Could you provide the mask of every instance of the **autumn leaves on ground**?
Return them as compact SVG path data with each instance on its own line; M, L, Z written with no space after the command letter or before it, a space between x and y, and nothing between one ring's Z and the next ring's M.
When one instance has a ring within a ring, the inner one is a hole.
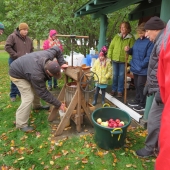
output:
M135 154L135 150L140 148L144 146L144 140L146 136L146 132L144 129L138 128L135 129L131 127L128 128L127 137L124 148L116 149L108 151L103 150L96 146L93 138L93 134L90 134L82 136L77 136L70 138L66 138L61 141L55 141L51 132L52 125L49 124L47 120L48 112L42 111L36 112L32 111L30 120L30 124L37 129L32 133L27 134L23 132L16 129L14 124L15 120L15 112L18 107L20 103L20 98L17 98L16 102L11 102L9 99L9 91L10 83L8 75L8 55L4 52L0 52L0 166L2 170L52 170L56 169L67 170L82 170L80 169L89 170L124 170L129 169L146 170L144 169L152 170L154 166L155 158L153 157L149 159L142 159L138 158Z

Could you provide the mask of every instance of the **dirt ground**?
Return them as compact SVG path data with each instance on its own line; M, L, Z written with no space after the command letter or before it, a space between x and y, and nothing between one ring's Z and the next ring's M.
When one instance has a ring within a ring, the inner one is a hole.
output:
M66 127L62 133L61 135L53 137L56 139L54 140L61 140L65 138L68 138L74 136L83 135L89 133L94 133L94 129L90 122L85 114L83 116L83 122L81 126L81 132L78 132L76 129L76 125L74 121L72 120L70 120L70 126ZM51 122L52 132L54 135L56 130L60 122L60 117L58 113L57 115L57 119L55 121ZM99 94L97 106L96 104L95 109L101 108L104 106L101 103L101 95ZM131 126L136 127L141 125L133 119L131 119ZM57 97L61 89L59 89L51 91L51 93ZM93 99L93 94L94 94L93 92L89 94L89 103L92 103ZM112 107L116 107L115 105L106 99L105 98L105 103L107 103ZM128 95L132 97L134 92L127 92L132 94ZM126 98L130 100L130 97ZM91 113L93 112L92 110ZM121 98L120 100L122 100Z

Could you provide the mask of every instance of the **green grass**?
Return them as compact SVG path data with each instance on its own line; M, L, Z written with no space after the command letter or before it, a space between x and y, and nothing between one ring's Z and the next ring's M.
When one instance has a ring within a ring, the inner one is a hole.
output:
M32 133L26 134L23 132L16 129L14 125L15 118L15 114L16 110L20 104L20 100L18 97L16 102L10 102L9 98L10 84L8 73L8 54L4 52L0 54L0 98L0 166L4 167L7 166L7 169L18 170L41 170L45 169L51 170L58 169L65 170L63 169L76 170L82 170L80 169L89 170L124 170L128 169L133 170L153 170L155 158L145 159L140 159L133 153L138 149L144 146L144 142L146 135L146 131L140 128L132 129L134 128L129 128L127 135L126 147L124 148L107 151L101 149L97 147L95 143L93 138L93 134L89 134L81 136L75 136L71 138L66 138L61 141L55 141L54 134L51 133L51 128L56 128L48 123L47 119L48 113L43 111L35 112L32 111L30 118L30 124L37 129Z

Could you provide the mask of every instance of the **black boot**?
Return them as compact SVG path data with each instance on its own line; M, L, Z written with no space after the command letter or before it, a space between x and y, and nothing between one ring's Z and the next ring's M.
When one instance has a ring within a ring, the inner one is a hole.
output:
M94 100L92 104L94 107L97 103L98 93L94 95Z
M105 89L102 89L102 104L106 103L105 102Z

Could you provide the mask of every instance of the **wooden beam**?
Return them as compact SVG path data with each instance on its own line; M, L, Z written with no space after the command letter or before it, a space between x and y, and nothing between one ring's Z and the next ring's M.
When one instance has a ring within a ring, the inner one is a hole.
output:
M94 0L94 4L96 5L100 4L104 4L114 2L116 2L116 0Z
M86 5L86 11L95 11L106 7L110 5L108 4L103 4L101 5Z
M72 100L71 103L70 103L68 108L64 116L60 122L59 127L58 125L57 129L55 133L55 136L61 135L65 127L66 122L67 124L68 119L70 119L72 113L76 106L78 101L77 102L78 98L77 100L78 96L78 91L76 91L75 95L74 95Z
M108 7L105 8L92 15L92 18L95 19L99 18L101 15L102 14L106 14L119 10L135 3L141 2L141 0L130 0L126 1L124 0L120 0L116 2Z
M91 124L93 125L92 120L91 118L89 108L88 110L84 100L80 101L82 102L82 106Z
M79 75L80 71L80 68L78 67L74 67L70 66L65 70L65 74L76 81L78 81L80 77L80 73Z

